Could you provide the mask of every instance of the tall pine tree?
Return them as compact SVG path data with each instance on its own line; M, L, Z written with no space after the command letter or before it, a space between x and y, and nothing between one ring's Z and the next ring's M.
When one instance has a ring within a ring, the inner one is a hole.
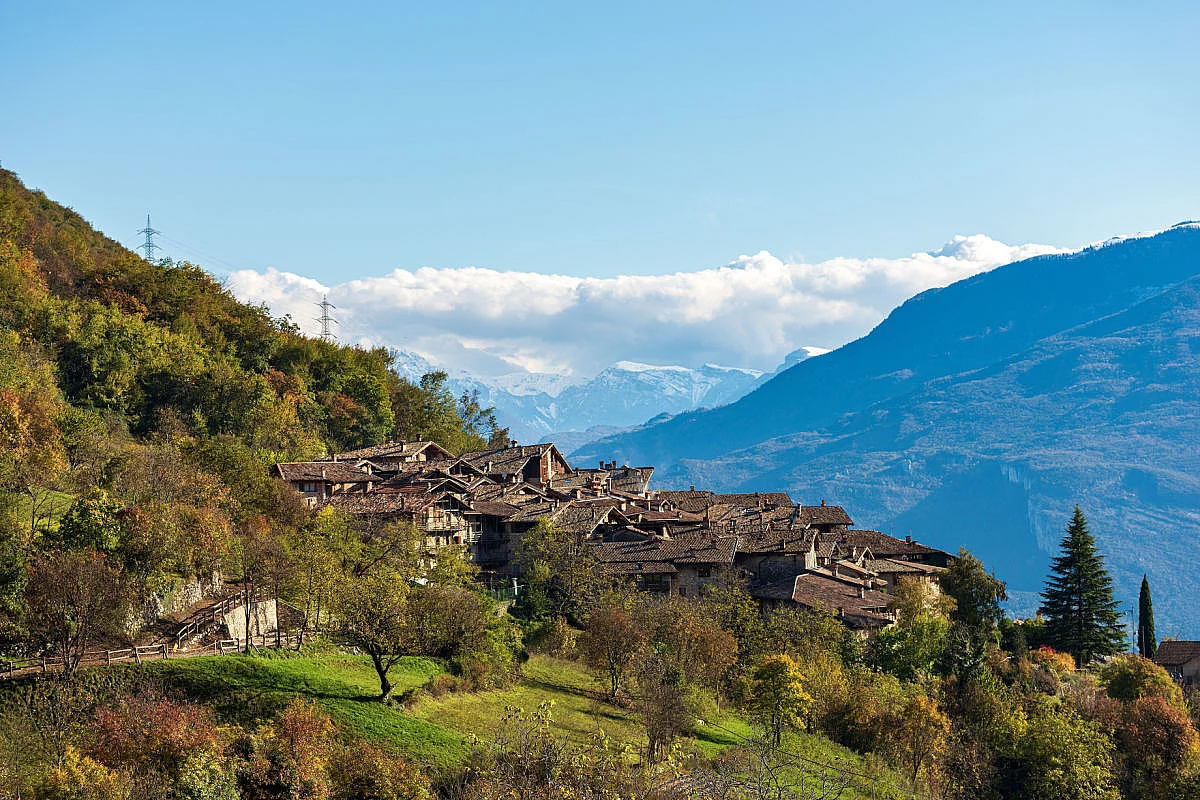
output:
M1139 607L1137 645L1139 654L1145 658L1153 659L1157 650L1154 617L1148 577L1144 574L1139 597Z
M1046 618L1046 640L1055 649L1071 653L1082 667L1097 657L1119 653L1124 649L1125 633L1120 620L1119 606L1114 598L1112 581L1099 554L1081 509L1076 505L1073 518L1060 545L1061 553L1052 563L1052 570L1042 594L1041 611Z

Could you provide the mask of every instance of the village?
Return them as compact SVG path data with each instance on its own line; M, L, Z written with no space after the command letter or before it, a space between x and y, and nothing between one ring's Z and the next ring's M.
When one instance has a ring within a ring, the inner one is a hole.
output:
M920 580L933 586L954 556L908 538L900 539L878 531L857 529L844 508L829 504L803 505L784 492L721 494L693 487L685 491L657 491L649 487L654 469L603 462L594 467L572 467L554 444L547 443L465 453L458 458L434 441L393 442L337 454L326 460L277 464L276 475L305 496L312 507L334 506L362 521L409 522L422 532L429 553L450 545L462 547L487 585L517 584L521 575L512 555L522 537L543 519L592 548L603 569L614 578L624 577L644 591L695 597L718 576L737 576L764 610L790 606L828 611L865 637L897 621L888 601L899 580Z

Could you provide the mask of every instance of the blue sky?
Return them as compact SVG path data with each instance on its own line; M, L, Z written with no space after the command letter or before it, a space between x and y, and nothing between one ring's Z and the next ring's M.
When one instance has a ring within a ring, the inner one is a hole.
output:
M1200 216L1200 47L1200 7L1193 3L1003 3L987 9L960 3L609 4L277 4L6 4L0 10L0 163L129 245L149 210L168 253L222 272L275 270L315 279L328 288L399 269L470 267L597 278L670 274L714 268L765 250L786 262L822 263L837 257L897 258L936 249L956 235L985 234L1002 242L1072 246Z

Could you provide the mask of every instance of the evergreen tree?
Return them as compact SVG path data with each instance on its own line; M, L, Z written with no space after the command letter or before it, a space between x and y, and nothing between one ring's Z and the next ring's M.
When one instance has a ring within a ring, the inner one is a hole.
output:
M1125 634L1120 619L1119 607L1113 596L1113 585L1081 510L1076 506L1073 518L1060 545L1062 553L1052 561L1052 570L1042 594L1043 601L1040 609L1046 618L1046 640L1053 648L1070 653L1082 667L1098 656L1117 654L1124 649Z
M1144 574L1140 590L1137 645L1139 654L1144 658L1153 659L1157 650L1154 617L1148 577Z

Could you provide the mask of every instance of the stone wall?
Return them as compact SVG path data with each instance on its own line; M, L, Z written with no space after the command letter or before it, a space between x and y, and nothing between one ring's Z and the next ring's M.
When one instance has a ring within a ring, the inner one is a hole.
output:
M276 630L278 623L277 606L274 600L253 602L250 620L250 633L256 636L272 633ZM246 639L246 614L245 605L238 605L225 615L223 619L226 629L228 638Z

